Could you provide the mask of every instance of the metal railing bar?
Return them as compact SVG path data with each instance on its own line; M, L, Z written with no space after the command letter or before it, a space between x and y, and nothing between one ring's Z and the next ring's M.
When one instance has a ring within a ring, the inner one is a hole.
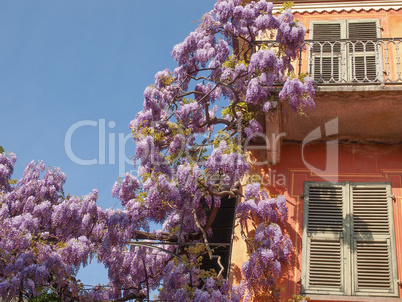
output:
M317 85L352 85L385 84L390 85L402 83L402 70L400 54L400 46L402 42L402 38L376 38L374 39L346 39L320 40L308 39L301 45L298 66L298 71L299 75L303 73L303 66L306 66L308 74L314 77L314 83ZM279 46L279 42L266 40L267 41L256 41L255 46L264 45L269 48ZM283 84L278 78L274 84ZM302 62L307 59L307 65ZM303 53L302 50L308 50Z

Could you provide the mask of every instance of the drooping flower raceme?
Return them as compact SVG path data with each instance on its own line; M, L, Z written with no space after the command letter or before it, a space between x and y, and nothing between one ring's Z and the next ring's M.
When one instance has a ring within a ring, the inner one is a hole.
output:
M13 153L8 156L4 153L0 153L0 168L3 174L0 183L0 298L6 300L20 296L30 298L38 295L51 289L65 299L78 299L80 285L74 277L79 267L88 263L91 256L97 251L103 236L103 210L95 205L98 195L96 190L85 196L64 196L63 187L66 177L58 168L46 168L42 162L32 162L27 166L21 179L14 184L11 178L16 157Z
M249 241L252 251L249 260L243 263L242 272L245 277L244 283L250 294L252 294L256 297L266 297L267 293L277 294L271 290L276 285L276 281L281 275L282 269L282 265L291 258L292 244L288 236L282 232L280 225L286 221L287 215L286 198L282 196L275 198L270 198L265 190L260 193L260 185L257 183L245 186L245 201L238 206L236 213L242 227L245 227L248 217L251 216L257 225L253 239Z

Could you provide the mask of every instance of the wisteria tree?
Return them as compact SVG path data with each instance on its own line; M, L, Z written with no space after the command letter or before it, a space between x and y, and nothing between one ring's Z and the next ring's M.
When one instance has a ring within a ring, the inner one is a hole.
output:
M95 206L96 192L83 197L63 196L62 185L66 177L57 169L45 169L42 163L29 165L22 179L15 184L10 184L14 156L0 155L0 233L0 293L3 299L21 296L32 297L40 293L54 291L65 301L90 299L101 301L150 300L157 289L158 301L242 301L276 299L276 280L280 277L282 265L290 259L292 247L290 240L282 231L281 225L287 218L286 201L283 196L271 197L249 173L251 163L245 150L245 145L264 129L258 120L279 110L278 102L287 102L295 112L303 112L309 107L314 107L312 78L308 77L297 78L293 70L292 63L300 52L306 31L287 8L273 14L273 5L263 0L242 6L241 0L218 0L213 10L205 14L196 30L188 35L183 42L174 47L172 54L178 65L173 71L166 69L155 74L155 82L144 90L144 107L129 125L136 143L135 163L138 167L138 177L128 174L114 185L112 195L120 200L123 210L103 210ZM241 231L250 251L249 260L242 265L243 282L231 287L220 271L203 270L201 258L207 257L221 266L220 260L209 245L212 221L225 197L242 199L235 211L241 227L251 224L256 229L252 237ZM94 254L109 270L109 285L84 292L74 277L77 267ZM274 41L274 47L257 47L257 38L262 35ZM159 230L150 231L150 223L161 226ZM41 179L40 172L46 172Z

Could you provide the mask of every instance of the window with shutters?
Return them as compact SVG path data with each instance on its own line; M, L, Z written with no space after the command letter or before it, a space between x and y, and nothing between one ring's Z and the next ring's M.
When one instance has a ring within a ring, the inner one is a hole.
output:
M310 46L311 61L310 66L310 73L312 73L315 81L324 83L355 82L377 82L381 80L381 76L379 70L381 47L377 40L380 36L380 27L379 20L352 20L330 21L318 21L312 22L310 29L310 36L314 41Z
M377 296L398 296L397 271L393 217L393 208L391 194L391 187L389 183L341 183L305 182L304 195L302 268L302 294L312 294Z

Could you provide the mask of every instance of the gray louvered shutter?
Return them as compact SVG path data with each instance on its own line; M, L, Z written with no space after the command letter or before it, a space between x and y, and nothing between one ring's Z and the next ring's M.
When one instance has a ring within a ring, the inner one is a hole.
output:
M361 22L348 22L348 37L351 41L355 42L355 51L362 52L364 51L364 48L367 52L374 51L374 43L371 42L377 38L377 21L363 21ZM352 45L350 45L350 50L352 50Z
M350 189L350 199L352 202L352 241L353 247L352 251L353 255L353 275L352 294L359 295L365 295L369 294L374 295L398 296L398 287L396 283L397 279L395 241L393 226L393 217L392 208L391 189L389 184L351 184Z
M355 81L374 81L377 76L378 53L379 49L376 45L376 39L378 36L378 26L377 21L352 21L348 23L349 51L351 70L351 79Z
M306 182L305 186L304 209L302 269L302 289L303 293L312 293L345 294L345 288L344 260L345 246L343 242L344 222L344 207L345 189L340 185L334 185L326 183L314 183Z
M327 53L331 53L332 49L334 52L340 52L340 44L338 43L334 44L333 49L332 48L329 43L323 43L329 41L335 42L341 40L341 23L313 23L313 39L319 43L314 44L313 51L316 53L322 52Z
M333 57L315 56L314 59L314 80L320 82L324 82L339 81L339 67L340 62L338 57Z
M340 42L341 36L341 24L336 22L329 23L313 23L312 29L312 33L314 41L312 47L314 68L313 68L314 80L320 82L328 82L339 81L340 59L341 46Z

